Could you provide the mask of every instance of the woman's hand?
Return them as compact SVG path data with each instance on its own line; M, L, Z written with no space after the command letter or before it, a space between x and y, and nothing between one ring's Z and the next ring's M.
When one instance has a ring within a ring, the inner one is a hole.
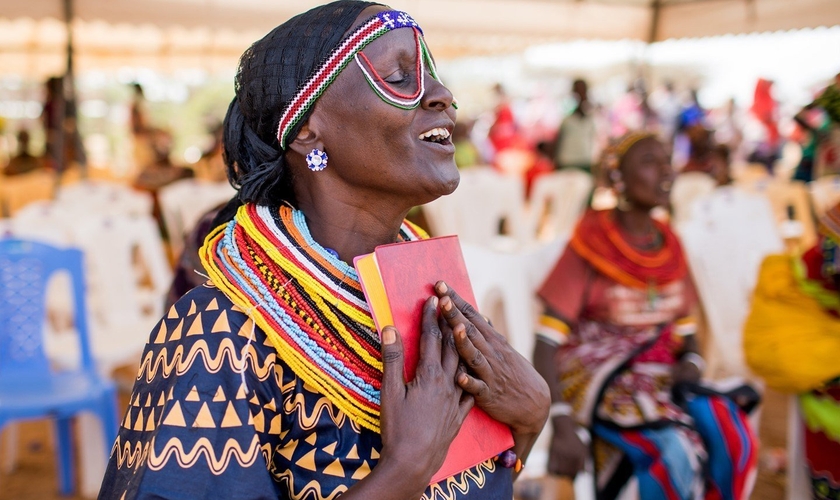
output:
M382 330L382 347L384 370L381 392L381 432L383 447L380 460L375 470L392 470L399 473L397 477L401 485L392 485L405 492L404 499L422 495L432 476L442 465L451 444L475 400L454 383L459 363L459 357L451 341L445 342L437 320L437 297L430 297L424 305L420 346L420 355L414 380L408 383L404 382L404 352L400 336L394 327L388 326Z
M440 298L440 308L443 316L453 332L455 346L469 373L458 373L457 382L463 390L474 396L476 404L495 419L510 426L515 435L538 435L547 419L550 402L549 388L541 376L525 358L515 351L499 333L469 304L443 282L437 282L435 289Z
M679 361L673 366L671 371L672 377L672 384L675 385L682 383L696 383L700 381L702 375L698 366L690 361L684 359Z
M589 454L588 448L581 440L577 432L578 425L571 416L558 416L553 419L553 428L548 465L548 472L555 475L574 478L576 474L584 469L586 459Z

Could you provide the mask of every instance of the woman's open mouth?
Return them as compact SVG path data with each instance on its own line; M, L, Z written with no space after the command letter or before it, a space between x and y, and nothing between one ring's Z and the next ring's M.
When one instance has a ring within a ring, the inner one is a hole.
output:
M427 131L419 135L418 137L421 141L430 142L438 144L447 145L452 144L450 139L451 135L450 131L445 128L438 127Z

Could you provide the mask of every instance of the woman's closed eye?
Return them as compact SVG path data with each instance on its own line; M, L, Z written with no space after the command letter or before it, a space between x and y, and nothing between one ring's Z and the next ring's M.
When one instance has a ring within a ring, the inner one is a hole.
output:
M385 78L385 82L391 85L400 87L409 84L412 80L411 73L403 70L398 70Z

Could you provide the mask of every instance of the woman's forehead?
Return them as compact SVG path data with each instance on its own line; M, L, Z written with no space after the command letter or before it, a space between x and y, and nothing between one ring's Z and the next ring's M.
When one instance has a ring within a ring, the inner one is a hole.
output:
M391 59L395 60L404 59L409 59L413 60L416 55L417 49L417 45L413 29L401 29L391 31L385 34L372 42L363 50L364 54L374 62L388 62L380 59Z

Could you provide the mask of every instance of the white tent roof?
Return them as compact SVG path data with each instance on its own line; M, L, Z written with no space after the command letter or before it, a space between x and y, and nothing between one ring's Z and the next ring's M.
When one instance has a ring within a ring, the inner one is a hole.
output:
M420 23L437 58L516 51L531 45L569 39L633 39L647 41L761 31L772 31L840 24L840 0L391 0L392 7L409 11ZM197 66L212 71L223 69L232 70L239 55L249 44L291 16L322 2L310 0L74 0L75 19L73 24L78 66L80 70L135 65L167 70ZM61 0L0 0L0 71L47 75L62 71L66 36Z

